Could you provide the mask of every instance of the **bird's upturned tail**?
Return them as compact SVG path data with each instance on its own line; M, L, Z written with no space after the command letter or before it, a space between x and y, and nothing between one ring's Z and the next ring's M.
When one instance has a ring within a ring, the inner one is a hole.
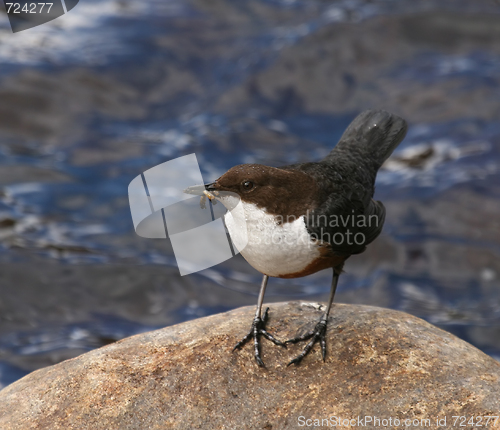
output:
M375 162L377 168L381 166L406 135L407 125L405 120L391 113L381 110L367 110L357 116L348 127L342 136L339 142L331 153L332 157L338 151L349 151L355 148Z

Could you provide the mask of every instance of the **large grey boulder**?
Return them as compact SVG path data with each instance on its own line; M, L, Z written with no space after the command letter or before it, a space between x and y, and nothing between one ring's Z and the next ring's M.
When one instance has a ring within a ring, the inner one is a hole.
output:
M326 363L322 362L318 346L299 366L285 366L300 350L302 345L294 345L285 350L263 339L263 358L267 367L259 368L254 361L251 344L240 351L231 352L233 345L248 331L254 312L254 307L246 307L131 337L53 366L38 370L0 391L0 426L2 430L23 429L268 429L327 428L337 424L339 428L419 428L453 428L458 416L478 421L480 417L500 415L500 364L471 345L411 315L383 308L335 304L329 326ZM312 327L321 314L320 304L291 302L271 305L268 329L280 339L286 339ZM483 428L500 428L492 419L482 418Z

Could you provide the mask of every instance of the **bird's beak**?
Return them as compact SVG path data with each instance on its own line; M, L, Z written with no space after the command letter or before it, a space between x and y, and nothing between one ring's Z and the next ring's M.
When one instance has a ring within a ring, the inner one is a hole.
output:
M197 195L201 196L205 195L204 191L216 191L216 182L215 182L207 184L191 186L183 190L184 193L189 194Z

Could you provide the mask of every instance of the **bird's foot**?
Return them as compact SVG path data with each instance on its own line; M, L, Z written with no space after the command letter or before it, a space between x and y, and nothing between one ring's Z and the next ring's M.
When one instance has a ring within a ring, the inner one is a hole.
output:
M236 344L233 350L239 349L243 346L252 338L254 342L254 353L255 359L260 367L265 367L260 355L260 335L271 341L276 345L285 347L286 349L286 344L278 340L270 334L265 330L265 324L267 320L269 308L266 309L262 318L258 317L254 318L250 332L240 341Z
M306 345L301 353L295 358L289 362L287 366L294 364L298 365L302 360L312 349L315 343L319 341L321 346L322 354L323 361L325 361L326 355L326 336L327 320L324 316L316 325L314 329L308 332L303 335L286 341L285 343L296 343L310 339L311 339Z

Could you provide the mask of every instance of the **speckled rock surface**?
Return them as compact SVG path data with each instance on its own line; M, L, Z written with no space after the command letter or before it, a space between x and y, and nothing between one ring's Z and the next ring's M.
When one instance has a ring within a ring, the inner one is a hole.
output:
M0 426L1 430L20 429L285 429L333 427L336 419L339 428L392 428L453 428L454 416L479 417L500 414L500 364L464 341L408 314L381 308L335 304L328 332L328 354L325 364L321 360L318 346L298 367L286 367L287 362L300 351L302 345L294 345L285 350L264 340L263 357L267 366L264 370L255 364L250 344L240 351L231 352L233 346L248 330L254 311L254 307L246 307L131 337L56 365L38 370L0 391ZM280 339L286 339L310 328L321 315L320 305L292 302L272 304L268 329ZM486 428L500 428L499 424L491 421ZM370 423L370 418L381 422Z

